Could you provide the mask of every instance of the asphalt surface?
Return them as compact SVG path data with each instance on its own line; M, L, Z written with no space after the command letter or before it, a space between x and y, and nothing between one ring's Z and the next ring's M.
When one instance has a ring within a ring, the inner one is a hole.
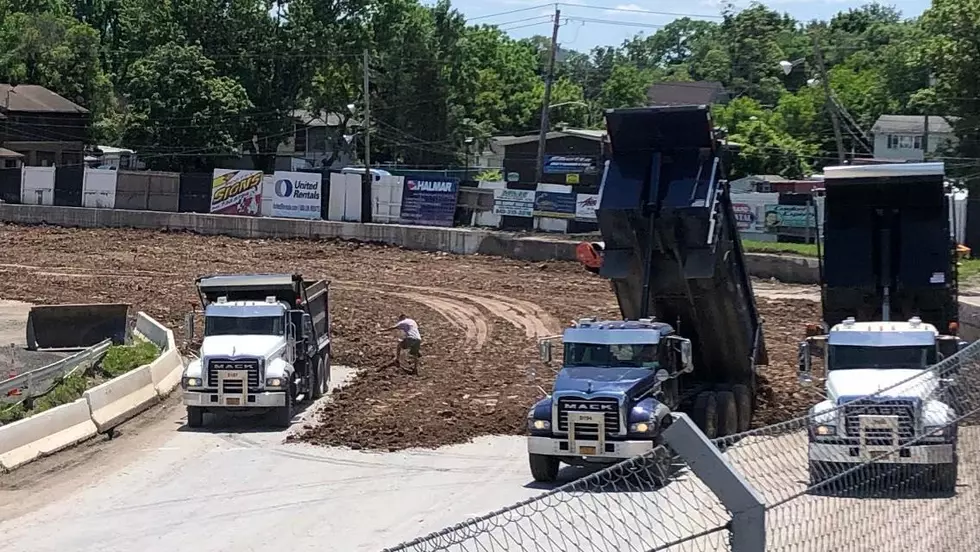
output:
M26 350L26 321L31 305L24 302L0 300L0 381L12 375L39 368L55 362L68 355L64 353L55 353Z

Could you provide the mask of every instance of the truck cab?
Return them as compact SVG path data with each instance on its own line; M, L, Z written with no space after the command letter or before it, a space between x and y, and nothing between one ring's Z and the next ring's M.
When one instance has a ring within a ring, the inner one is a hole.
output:
M613 463L651 451L658 443L660 431L670 420L669 414L679 401L676 377L693 369L691 341L676 335L670 325L650 319L634 321L605 321L589 318L577 321L563 332L563 361L551 394L534 405L528 413L528 449L531 472L536 481L551 482L556 479L560 464ZM552 342L545 340L542 344L542 360L550 363Z
M936 482L947 491L955 487L957 467L956 442L957 437L956 414L944 391L949 382L931 371L931 366L959 349L959 340L952 336L944 336L932 325L914 317L906 322L858 322L852 317L831 328L827 335L810 337L800 345L800 374L806 384L810 381L811 355L816 352L825 359L826 377L826 399L810 409L809 446L808 454L811 484L817 484L848 468L902 447L902 452L878 458L878 463L932 466L937 472Z
M301 277L289 275L247 275L243 276L215 276L198 279L198 287L204 306L204 330L199 359L192 361L185 370L182 383L190 428L202 425L204 411L222 409L230 411L265 409L273 411L278 426L289 426L295 403L305 397L315 399L323 395L329 380L329 327L327 315L327 287L325 282L304 282ZM188 323L188 336L193 335L193 323Z

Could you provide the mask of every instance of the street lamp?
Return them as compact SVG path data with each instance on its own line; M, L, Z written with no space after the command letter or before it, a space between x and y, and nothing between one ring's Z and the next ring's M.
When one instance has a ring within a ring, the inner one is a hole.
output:
M788 76L792 72L794 68L806 62L805 58L801 58L794 61L783 60L777 63L784 74Z

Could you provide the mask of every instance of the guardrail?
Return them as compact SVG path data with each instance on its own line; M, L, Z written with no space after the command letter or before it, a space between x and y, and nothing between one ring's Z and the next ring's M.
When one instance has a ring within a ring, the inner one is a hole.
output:
M53 389L58 382L72 375L80 368L98 360L105 355L112 344L112 339L107 339L94 346L57 361L49 365L21 374L0 382L0 405L14 404L42 397Z

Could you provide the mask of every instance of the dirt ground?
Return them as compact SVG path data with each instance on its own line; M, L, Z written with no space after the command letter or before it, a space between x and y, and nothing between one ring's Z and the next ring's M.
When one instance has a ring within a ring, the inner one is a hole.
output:
M320 444L391 450L459 443L484 434L515 434L523 432L527 409L551 384L553 373L537 361L535 338L558 333L571 319L589 315L616 316L617 307L607 283L570 262L531 263L491 257L415 252L391 247L330 241L290 240L249 240L178 233L111 229L87 230L0 224L0 298L40 304L100 302L127 302L175 329L179 343L184 341L183 316L199 305L193 283L197 276L220 273L297 272L309 279L330 279L334 364L346 364L362 371L352 384L338 391L317 422L304 427L300 438ZM806 323L818 320L817 304L800 299L760 300L770 358L755 425L769 424L801 414L814 400L799 388L796 378L796 346ZM424 340L421 374L413 377L389 365L398 336L379 332L393 324L400 312L418 320Z

